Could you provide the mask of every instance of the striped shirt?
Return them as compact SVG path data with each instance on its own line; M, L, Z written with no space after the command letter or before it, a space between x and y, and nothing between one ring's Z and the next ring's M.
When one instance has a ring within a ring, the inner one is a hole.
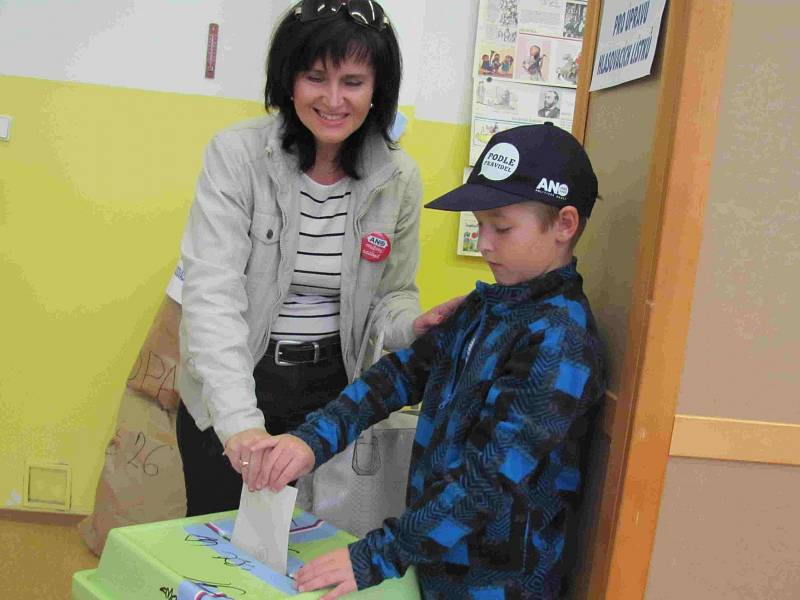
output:
M331 185L321 185L303 173L299 200L301 216L298 250L289 294L279 313L271 335L272 339L308 341L322 339L339 333L339 326L342 252L346 220L350 202L350 178L346 177Z

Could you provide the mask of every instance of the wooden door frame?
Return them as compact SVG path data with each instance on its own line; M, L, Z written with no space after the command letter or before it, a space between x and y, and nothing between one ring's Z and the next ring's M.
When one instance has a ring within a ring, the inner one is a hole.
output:
M717 135L719 107L730 31L732 4L729 0L669 0L662 20L664 53L656 122L642 222L626 344L618 393L608 408L604 426L611 436L611 445L603 488L587 597L593 600L615 600L642 599L645 595L671 441L689 327L705 210ZM573 133L584 143L591 95L588 88L599 29L602 0L589 0Z

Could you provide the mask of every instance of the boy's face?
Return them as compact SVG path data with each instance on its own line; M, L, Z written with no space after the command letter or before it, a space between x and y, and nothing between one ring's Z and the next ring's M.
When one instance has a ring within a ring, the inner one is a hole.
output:
M570 234L565 241L564 228L560 220L545 231L534 207L527 201L498 208L473 212L479 224L479 235L478 248L491 269L497 282L503 285L514 285L536 277L567 264L571 256L569 246Z

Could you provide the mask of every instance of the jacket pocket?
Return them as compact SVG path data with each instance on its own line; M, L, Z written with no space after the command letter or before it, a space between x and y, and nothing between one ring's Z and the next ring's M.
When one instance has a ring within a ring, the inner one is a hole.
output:
M254 212L252 220L250 233L253 239L265 244L274 244L278 242L280 238L281 226L281 217L277 215L273 215L268 213Z
M257 273L261 275L270 275L274 281L274 272L276 271L280 253L280 247L278 243L281 237L282 221L280 216L267 213L254 212L250 230L251 241L252 245L247 267L247 274Z

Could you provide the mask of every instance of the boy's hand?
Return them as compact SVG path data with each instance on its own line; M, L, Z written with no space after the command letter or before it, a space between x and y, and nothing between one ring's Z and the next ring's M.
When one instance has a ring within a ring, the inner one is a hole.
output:
M340 548L315 559L306 564L295 573L296 589L301 592L311 591L330 586L334 586L333 590L322 596L319 600L332 600L346 594L357 591L357 587L348 548Z
M430 310L418 316L413 322L413 330L415 337L420 337L432 327L436 326L448 319L461 304L466 296L462 295L451 299L430 309Z
M254 454L263 450L264 456L259 465L259 473L255 480L255 489L262 489L266 487L274 491L280 491L290 482L312 471L315 464L315 458L312 450L303 440L288 433L264 439L255 444L252 449Z

